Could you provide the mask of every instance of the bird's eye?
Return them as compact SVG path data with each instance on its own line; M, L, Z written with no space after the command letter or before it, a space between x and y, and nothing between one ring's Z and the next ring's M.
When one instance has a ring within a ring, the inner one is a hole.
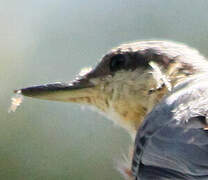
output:
M113 73L114 72L121 69L125 67L125 59L124 55L120 54L116 55L111 58L110 65L110 69Z

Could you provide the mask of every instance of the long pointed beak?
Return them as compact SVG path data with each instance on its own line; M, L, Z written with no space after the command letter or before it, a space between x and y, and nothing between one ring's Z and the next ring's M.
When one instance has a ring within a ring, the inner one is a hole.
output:
M22 89L15 90L15 93L21 93L22 95L31 97L36 98L48 100L60 101L67 102L77 102L77 99L89 97L92 92L91 91L94 86L93 84L89 82L86 78L82 78L84 79L80 79L73 81L74 82L68 84L66 83L62 83L58 82L58 83L47 84L36 86L27 87Z

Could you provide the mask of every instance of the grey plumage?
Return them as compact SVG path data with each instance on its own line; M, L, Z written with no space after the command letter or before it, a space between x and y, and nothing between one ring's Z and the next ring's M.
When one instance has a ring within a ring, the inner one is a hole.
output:
M208 113L208 97L207 99L208 88L207 73L190 79L183 83L163 99L146 118L139 129L135 142L135 150L132 165L132 170L136 179L147 180L153 179L156 180L166 180L170 179L179 180L203 180L208 179L208 131L204 130L206 123L206 113ZM185 107L187 116L176 116L178 112L178 108L182 103ZM188 106L191 101L195 101L195 106ZM192 113L198 109L198 112Z

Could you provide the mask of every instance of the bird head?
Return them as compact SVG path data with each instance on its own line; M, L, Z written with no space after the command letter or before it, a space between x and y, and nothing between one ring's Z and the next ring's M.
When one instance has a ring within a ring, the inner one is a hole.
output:
M115 122L130 132L133 136L146 115L161 99L165 95L169 92L179 83L188 77L206 69L207 69L207 64L204 58L196 51L184 45L176 43L164 41L142 41L138 42L120 45L120 46L109 51L94 68L89 70L83 74L79 75L75 80L70 83L55 83L29 87L18 90L17 91L22 93L23 95L42 99L58 101L71 102L90 105L95 107L109 117Z

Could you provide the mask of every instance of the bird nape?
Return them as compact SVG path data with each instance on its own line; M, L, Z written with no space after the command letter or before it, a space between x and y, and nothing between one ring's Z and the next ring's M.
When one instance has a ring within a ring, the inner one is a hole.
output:
M120 126L127 130L135 142L133 156L134 157L130 157L133 166L123 169L124 174L126 174L127 179L156 180L176 179L195 180L203 180L208 179L208 134L207 130L208 96L208 85L207 77L208 61L195 50L185 45L167 41L140 41L135 43L123 44L118 47L111 50L103 57L96 67L79 76L70 83L57 83L28 87L15 91L25 96L56 101L72 102L84 104L93 105Z

